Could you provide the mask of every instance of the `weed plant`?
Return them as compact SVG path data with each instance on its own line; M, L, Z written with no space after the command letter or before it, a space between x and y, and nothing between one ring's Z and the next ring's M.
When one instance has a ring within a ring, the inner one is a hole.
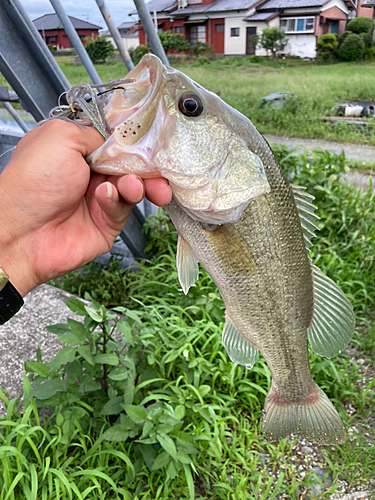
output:
M0 422L0 499L116 499L149 500L178 498L228 500L266 500L280 498L297 499L318 481L307 461L300 465L294 451L295 440L283 440L276 444L267 443L260 432L261 410L270 385L270 374L262 357L250 371L230 361L220 341L224 320L224 307L216 287L202 268L198 280L185 297L178 282L175 263L176 233L165 212L147 220L148 248L154 252L152 259L135 272L119 270L115 262L100 277L95 263L59 282L61 286L90 300L92 306L75 299L67 301L70 309L82 317L82 322L72 320L48 328L66 345L51 362L45 364L39 351L36 360L25 363L25 406L21 412L16 401L0 393L8 413ZM351 347L352 357L344 353L331 360L310 353L310 364L314 379L335 403L351 433L343 445L321 449L321 464L329 469L334 482L319 498L328 498L339 487L338 478L345 480L351 490L375 480L375 439L373 427L373 379L365 375L356 357L371 359L375 334L372 308L375 278L373 262L375 254L375 202L373 191L363 194L339 181L345 169L345 157L322 152L299 156L282 148L276 152L292 183L306 186L316 198L321 229L311 252L314 261L341 286L353 303L359 328ZM355 410L354 417L346 413L347 403ZM110 311L101 302L112 305Z

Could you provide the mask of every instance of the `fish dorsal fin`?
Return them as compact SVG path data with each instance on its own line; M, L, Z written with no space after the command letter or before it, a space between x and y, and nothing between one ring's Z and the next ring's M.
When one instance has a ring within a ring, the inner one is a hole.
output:
M355 318L352 306L342 290L316 266L312 265L312 269L314 289L314 312L312 321L307 331L309 342L314 352L320 355L330 358L343 351L354 334L355 322Z
M186 296L190 287L195 283L198 278L199 271L198 262L191 249L188 243L178 234L177 252L176 257L176 262L179 281Z
M315 235L315 231L320 229L316 227L315 221L320 219L315 213L316 206L312 202L315 197L305 192L306 188L301 186L291 185L292 189L303 232L306 247L309 252L311 244L311 240Z
M222 341L225 348L231 361L244 366L250 370L259 358L259 353L258 349L245 339L238 331L228 316L226 316L226 320L222 334Z

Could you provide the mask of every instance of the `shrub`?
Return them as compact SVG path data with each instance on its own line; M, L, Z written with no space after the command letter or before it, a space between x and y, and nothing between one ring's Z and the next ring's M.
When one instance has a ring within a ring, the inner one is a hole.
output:
M366 49L372 46L373 45L374 27L370 27L370 29L366 32L359 33L364 43Z
M211 63L210 59L209 59L205 56L199 56L196 60L194 64L197 65L210 65Z
M341 45L339 49L339 59L343 61L357 61L361 59L364 53L365 47L364 43L360 35L354 33L346 37L346 38Z
M251 63L258 64L262 63L262 57L256 55L253 55L249 56L249 59Z
M353 32L347 30L337 36L337 39L338 41L340 47L341 45L349 35L353 34Z
M181 52L189 49L190 45L183 35L178 33L173 33L170 31L167 31L159 33L159 37L161 41L163 47L166 53L170 50L174 50L178 52Z
M57 48L56 47L51 45L47 45L48 49L52 52L56 52L57 50Z
M371 61L375 60L375 46L371 46L373 47L369 47L365 48L364 55L364 59L367 60Z
M325 60L332 59L339 44L339 43L335 34L325 34L318 39L317 46L318 58Z
M85 45L86 50L89 56L93 63L103 63L109 58L113 56L115 49L112 43L104 36L100 36L92 40L91 38L87 39L87 43Z
M288 43L288 38L287 40L283 30L277 27L268 28L264 29L260 37L259 42L260 46L267 51L270 51L274 60L278 52L282 51Z
M146 44L137 46L136 48L130 50L129 52L130 56L134 63L134 64L138 64L138 63L142 58L145 55L150 52L151 52L151 48L149 43Z
M211 55L215 52L214 51L212 46L206 43L198 41L195 46L191 46L189 50L189 54L193 55L198 57L203 55L207 56Z
M374 28L375 24L373 20L369 18L365 17L358 17L348 21L346 29L350 31L351 31L356 34L364 33L368 32L370 28Z

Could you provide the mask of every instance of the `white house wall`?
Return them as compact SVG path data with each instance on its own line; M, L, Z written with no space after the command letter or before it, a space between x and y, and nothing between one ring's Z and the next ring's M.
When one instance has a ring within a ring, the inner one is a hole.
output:
M133 49L137 47L139 44L139 38L137 37L134 37L130 38L122 38L122 41L127 51L128 50ZM108 40L117 48L113 38L107 36L107 40Z
M224 54L229 55L242 55L246 54L246 27L250 25L243 21L244 16L239 17L225 17L225 35L224 50ZM239 28L239 37L231 37L231 28Z
M284 50L285 54L297 56L301 57L314 58L316 57L316 39L315 35L311 34L303 34L299 35L287 34L288 43Z

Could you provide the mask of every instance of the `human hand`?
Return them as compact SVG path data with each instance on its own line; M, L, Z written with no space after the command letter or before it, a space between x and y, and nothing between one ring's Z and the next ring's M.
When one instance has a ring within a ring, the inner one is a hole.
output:
M19 293L24 296L35 287L51 279L71 272L109 250L127 222L133 204L140 202L145 195L152 202L160 206L167 204L171 198L171 191L167 181L163 178L144 180L134 174L121 177L92 174L84 159L105 141L94 128L83 129L75 124L53 119L30 132L20 141L8 165L0 176L0 264Z

